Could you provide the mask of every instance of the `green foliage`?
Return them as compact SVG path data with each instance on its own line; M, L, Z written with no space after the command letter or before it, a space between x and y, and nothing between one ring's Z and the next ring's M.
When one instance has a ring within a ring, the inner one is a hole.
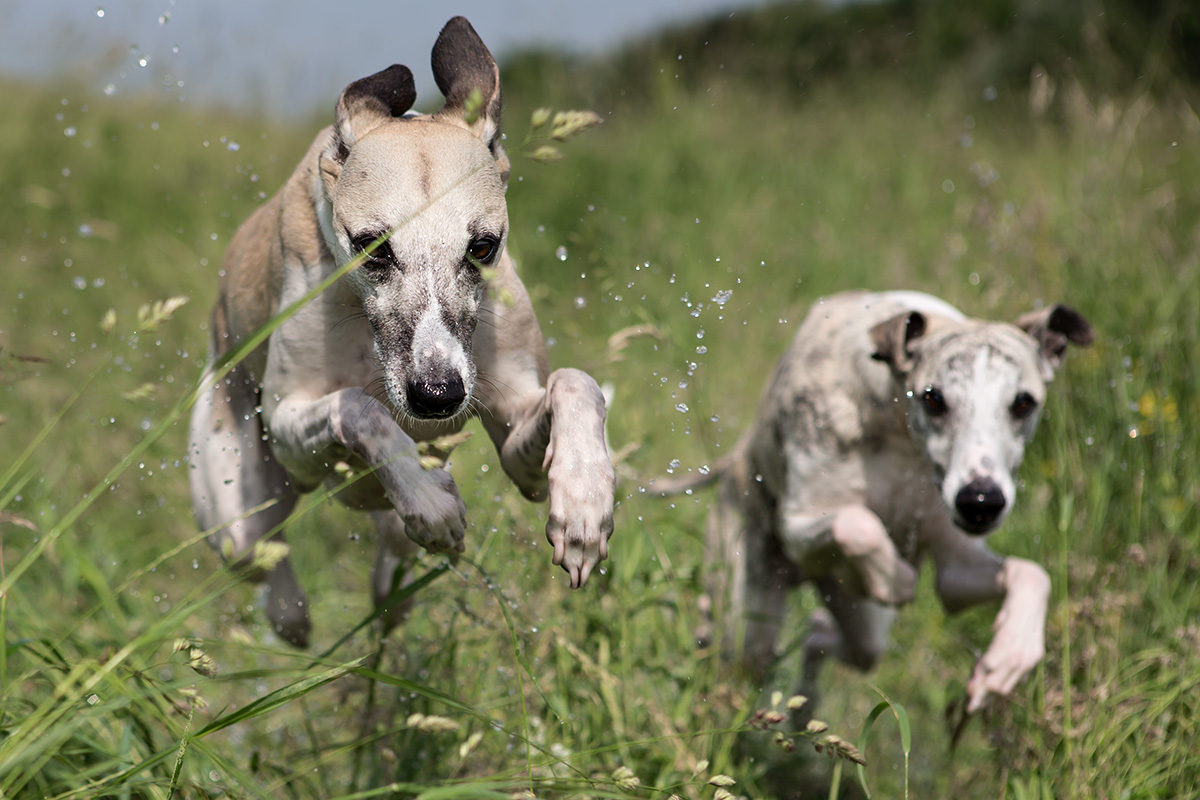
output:
M313 653L298 653L272 640L253 592L205 545L189 511L183 415L203 365L207 320L222 252L238 222L282 183L314 132L187 109L3 84L0 187L11 205L0 219L0 453L0 697L0 795L147 797L669 797L853 795L840 770L861 749L865 787L875 797L1178 797L1196 793L1198 708L1200 470L1192 421L1200 415L1200 122L1173 37L1187 37L1190 8L1098 16L1093 5L1019 5L1029 17L998 1L959 11L946 2L853 6L828 12L804 5L740 12L729 24L687 29L598 63L529 55L505 65L506 120L532 120L537 108L595 108L605 123L564 146L556 166L515 158L509 192L513 248L558 366L581 365L614 388L608 433L622 457L612 558L581 593L567 590L544 545L545 508L524 503L504 478L484 435L457 445L452 466L469 510L468 556L453 566L425 556L416 567L411 619L383 643L370 623L368 522L316 496L288 527L295 562L313 602ZM1070 354L1024 467L1018 508L992 546L1043 563L1054 578L1046 663L1015 695L954 731L945 721L989 635L994 607L947 618L925 579L895 628L895 645L869 679L839 667L825 677L820 733L791 723L786 706L811 593L797 592L782 655L767 686L752 685L695 642L705 577L703 531L710 494L663 502L639 491L650 476L713 464L752 418L763 380L808 306L823 294L854 287L932 290L974 315L1010 318L1038 303L1065 301L1085 312L1100 334L1093 348ZM1131 62L1158 64L1151 86L1129 79Z

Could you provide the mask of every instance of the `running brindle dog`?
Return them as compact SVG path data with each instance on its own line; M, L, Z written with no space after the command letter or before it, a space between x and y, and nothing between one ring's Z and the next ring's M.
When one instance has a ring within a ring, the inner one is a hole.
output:
M1095 336L1089 323L1075 311L1059 304L1022 316L1015 325L970 319L938 298L913 292L850 293L828 298L814 305L767 386L754 424L727 458L708 474L656 481L652 487L661 494L682 492L720 479L719 499L709 518L710 556L732 579L714 593L727 604L718 616L726 627L726 646L738 649L747 664L760 667L770 662L783 616L785 592L804 581L814 582L827 608L814 615L805 644L805 683L811 688L823 659L830 654L861 669L870 669L886 646L896 607L912 601L918 567L927 555L934 561L938 596L951 613L983 602L1002 601L992 642L976 666L967 686L969 712L980 709L990 694L1006 695L1042 658L1050 581L1044 569L1028 560L995 555L982 541L1013 507L1015 473L1038 422L1047 386L1069 343L1087 346Z

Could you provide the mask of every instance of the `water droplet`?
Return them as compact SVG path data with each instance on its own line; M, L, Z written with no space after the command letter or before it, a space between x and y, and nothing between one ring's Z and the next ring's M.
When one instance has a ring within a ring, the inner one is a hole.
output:
M576 309L582 309L587 306L587 301L585 297L581 296L577 296L574 300L574 304Z
M732 290L720 290L713 298L713 302L722 306L730 300L732 296Z
M566 246L561 245L556 248L555 254L556 258L561 261L566 261L568 256L568 252Z
M954 192L954 185L953 180L947 179L943 181L942 188L943 192L949 194Z
M680 403L675 406L676 410L682 413L686 413L689 410L687 405L683 403Z
M86 289L87 285L86 279L81 276L76 276L72 282L73 286L78 290Z
M240 150L240 144L235 141L230 141L227 145L227 149L231 152L236 152Z
M698 472L702 475L708 475L711 469L706 465L702 465L698 468Z
M102 7L98 7L96 11L96 14L98 18L103 18L105 15L105 11Z
M696 336L697 339L703 339L705 335L705 331L702 328L697 331Z
M696 347L696 353L702 355L707 353L707 346L701 345Z
M76 136L78 130L73 126L68 126L63 132L66 137L70 138Z

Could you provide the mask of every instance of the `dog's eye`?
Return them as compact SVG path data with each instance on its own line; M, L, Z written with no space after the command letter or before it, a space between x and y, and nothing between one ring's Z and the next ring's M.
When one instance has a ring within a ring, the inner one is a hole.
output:
M924 391L922 397L922 401L928 414L933 417L938 417L943 415L948 412L948 407L940 390L932 386L928 386Z
M477 261L486 264L491 262L497 251L499 242L494 238L489 236L485 236L474 240L468 246L467 254L472 261Z
M392 264L391 252L386 242L379 242L363 260L362 266L369 270L374 271L390 268ZM352 238L351 243L353 255L357 256L362 254L373 246L381 235L372 233L365 233Z
M367 250L381 238L379 234L367 233L354 237L351 242L352 250L354 255L360 254ZM371 252L368 256L368 259L385 259L387 254L386 242L380 242Z
M1027 392L1020 392L1014 400L1010 408L1010 412L1014 418L1020 420L1029 417L1037 408L1037 401Z
M363 234L353 238L351 241L352 249L355 254L359 254L368 249L371 245L375 243L379 237L374 234ZM378 248L371 254L374 255Z

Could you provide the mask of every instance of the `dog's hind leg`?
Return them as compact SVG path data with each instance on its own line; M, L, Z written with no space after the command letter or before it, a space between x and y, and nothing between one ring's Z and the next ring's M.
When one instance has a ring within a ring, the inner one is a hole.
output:
M224 556L236 560L238 566L248 566L255 543L280 526L296 504L296 494L267 444L257 410L258 398L257 385L236 368L228 376L212 384L193 406L189 429L189 479L194 511L200 530L212 531L209 541ZM265 580L267 587L266 613L276 633L283 639L297 646L306 646L310 628L305 598L287 556L266 573L250 573L252 580ZM283 540L282 530L278 530L272 538Z
M814 611L809 620L809 630L804 643L804 655L802 691L815 701L817 683L821 669L827 658L832 655L845 663L865 672L871 669L887 647L891 628L897 612L894 607L886 606L847 590L844 579L833 574L815 580L815 584L825 608Z
M774 532L767 520L769 506L753 496L762 490L759 485L742 480L739 474L722 479L718 504L709 521L709 563L719 565L712 579L712 592L716 605L715 616L724 626L725 651L735 654L742 665L756 677L761 678L774 660L776 642L785 617L787 591L797 583L799 577L794 568L781 554Z
M379 614L384 635L406 619L413 605L412 597L394 606L387 606L387 600L393 591L412 582L412 562L419 548L406 534L404 523L394 510L384 510L370 513L378 534L378 551L372 577L372 585L374 605Z

